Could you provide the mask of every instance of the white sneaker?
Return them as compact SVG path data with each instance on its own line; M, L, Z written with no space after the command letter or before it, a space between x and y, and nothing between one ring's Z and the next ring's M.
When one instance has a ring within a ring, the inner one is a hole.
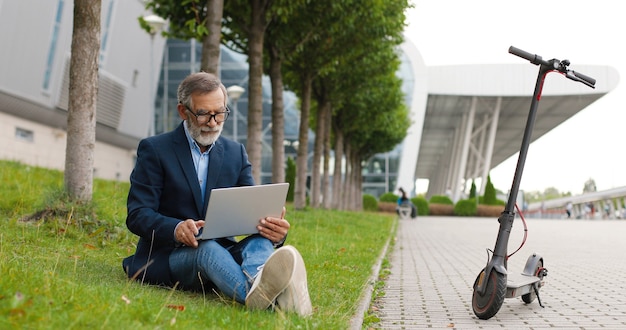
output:
M258 274L251 288L246 297L245 304L249 309L258 309L262 310L266 309L272 305L279 294L284 291L289 284L292 278L298 254L293 247L285 246L276 250L267 260L262 269Z
M282 293L277 296L277 303L282 310L289 312L295 312L301 316L310 316L313 312L312 306L308 290L306 270L304 260L298 251L293 246L286 246L292 248L296 256L294 271L289 284Z

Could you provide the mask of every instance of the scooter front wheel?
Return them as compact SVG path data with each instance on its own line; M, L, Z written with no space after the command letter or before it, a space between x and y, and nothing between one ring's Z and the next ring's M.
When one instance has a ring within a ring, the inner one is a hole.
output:
M485 320L489 319L495 315L498 312L502 305L506 294L507 284L507 278L506 274L502 274L492 269L489 275L485 274L485 269L483 269L477 277L473 286L474 290L472 298L472 307L475 314L478 318ZM479 294L476 289L483 281L487 281L484 294Z

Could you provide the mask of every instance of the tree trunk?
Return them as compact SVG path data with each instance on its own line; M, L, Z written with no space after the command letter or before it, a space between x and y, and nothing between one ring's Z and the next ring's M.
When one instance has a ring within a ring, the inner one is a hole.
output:
M206 27L209 33L203 39L201 66L201 70L218 76L220 75L219 68L220 55L221 33L221 24L223 12L223 0L207 0L206 6L207 10Z
M363 207L363 203L362 196L363 196L362 189L363 176L362 175L362 161L360 155L355 155L355 165L353 166L354 182L354 206L353 210L362 211Z
M342 187L343 191L342 195L343 195L342 201L343 205L341 209L344 210L350 210L350 205L352 177L351 172L352 174L352 163L351 148L348 142L344 136L344 157L346 161L345 179Z
M281 69L282 65L282 60L275 49L270 49L269 53L270 59L270 68L269 73L272 87L272 182L276 183L281 182L285 182L285 174L284 137L284 111L283 88L283 82Z
M300 122L299 129L299 140L296 163L296 186L294 192L294 207L297 209L303 209L306 205L306 186L308 166L307 167L308 151L308 125L310 109L312 85L312 78L306 77L302 79L303 86L302 90Z
M314 149L311 174L311 196L310 198L311 206L315 208L319 207L321 195L321 175L320 177L321 169L321 161L323 153L325 130L326 126L324 122L325 108L330 106L329 102L322 100L318 100L317 121L314 144Z
M350 197L351 197L350 202L350 210L354 211L359 210L358 205L358 199L360 195L358 191L359 187L359 178L361 174L360 171L360 158L357 154L353 152L351 158L352 165L351 168L351 176L352 178L350 188L351 192Z
M328 109L324 109L328 112L326 113L324 122L325 128L323 156L323 168L322 189L322 193L323 209L330 209L331 205L332 195L330 180L330 174L331 132L332 107L329 103Z
M263 103L262 86L263 64L263 55L264 35L266 26L264 1L260 0L251 0L252 5L251 22L248 47L249 47L248 59L249 63L248 115L247 138L247 150L250 161L252 165L252 175L256 184L261 184L262 162L262 121Z
M93 171L95 144L96 111L98 82L98 58L100 46L100 23L101 1L83 0L74 0L74 6L73 31L71 49L68 118L64 182L66 191L71 199L75 201L88 202L92 201L93 185Z
M343 134L339 131L335 130L335 159L333 175L333 187L332 192L333 196L331 206L334 209L341 209L343 205L342 199L343 197L343 192L341 188L345 186L344 183L342 168L342 162L344 155Z

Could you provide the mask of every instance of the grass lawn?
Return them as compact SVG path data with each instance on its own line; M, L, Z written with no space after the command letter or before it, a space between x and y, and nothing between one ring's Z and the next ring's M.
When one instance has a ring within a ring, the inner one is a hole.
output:
M396 215L364 212L346 212L308 209L296 211L289 205L286 217L292 225L287 243L296 246L306 260L310 293L315 312L310 318L270 311L250 311L231 300L214 293L192 293L140 284L127 280L121 266L121 259L133 253L137 238L125 228L127 183L95 180L93 206L73 206L62 201L63 176L61 172L26 166L15 162L0 161L0 217L2 224L0 235L0 329L22 328L27 329L83 329L92 328L115 329L194 328L207 329L346 329L355 313L372 268L391 233Z

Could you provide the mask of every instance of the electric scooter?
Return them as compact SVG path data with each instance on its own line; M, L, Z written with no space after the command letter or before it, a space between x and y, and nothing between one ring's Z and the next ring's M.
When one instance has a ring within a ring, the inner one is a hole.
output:
M543 258L535 253L529 257L521 274L515 274L507 272L507 261L510 256L519 250L519 248L510 255L507 255L509 237L515 216L514 210L524 166L530 142L538 105L546 75L551 72L557 72L562 74L567 78L584 84L595 89L595 79L568 69L570 62L566 59L561 61L556 59L546 60L539 56L511 46L508 52L539 66L539 71L522 141L512 185L505 208L498 219L499 229L494 249L490 258L475 280L473 287L472 306L474 313L478 318L486 320L494 316L500 309L505 298L521 297L524 302L528 304L537 299L540 306L544 307L539 296L539 291L543 284L543 279L547 274L547 269L543 267ZM524 233L527 233L525 221L522 214L518 209L525 228Z

